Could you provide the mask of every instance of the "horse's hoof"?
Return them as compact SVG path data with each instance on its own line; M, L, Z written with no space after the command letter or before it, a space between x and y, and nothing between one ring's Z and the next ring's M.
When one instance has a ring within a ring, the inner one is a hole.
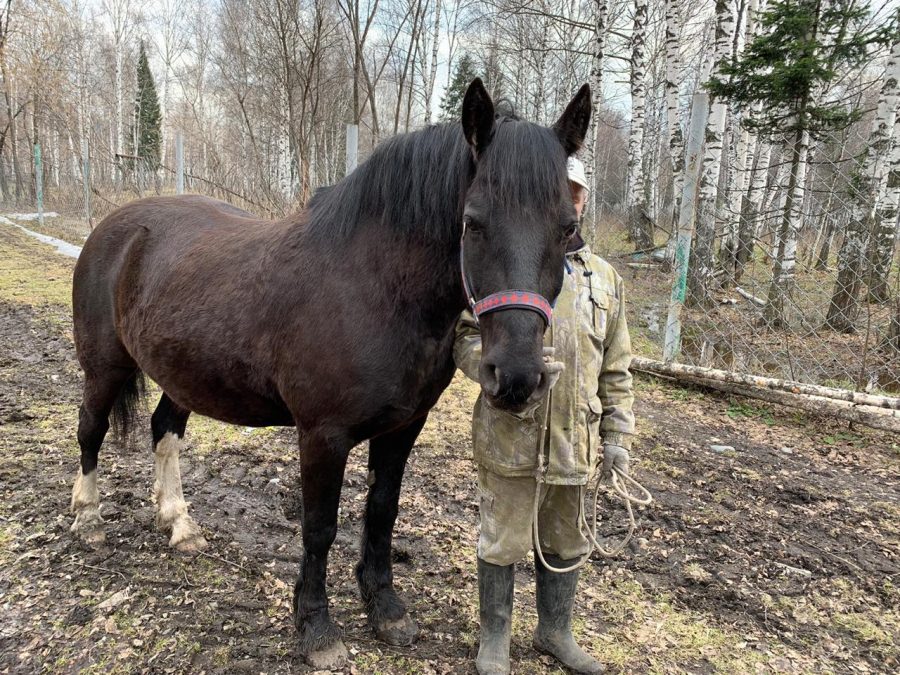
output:
M179 552L187 554L194 554L199 553L208 548L208 543L202 535L198 534L190 538L181 540L172 546Z
M190 517L185 517L175 522L172 528L172 533L169 544L173 548L183 553L191 554L200 552L208 547L208 543L203 536L199 527Z
M375 627L376 638L392 646L409 646L414 642L419 632L418 626L414 620L407 614L400 619L389 621L384 621Z
M99 513L79 512L69 530L76 535L83 543L91 547L97 547L103 545L106 539L103 520Z
M322 649L311 652L305 656L307 663L313 668L317 670L336 670L341 668L347 663L348 657L348 651L342 641L338 639L329 646Z

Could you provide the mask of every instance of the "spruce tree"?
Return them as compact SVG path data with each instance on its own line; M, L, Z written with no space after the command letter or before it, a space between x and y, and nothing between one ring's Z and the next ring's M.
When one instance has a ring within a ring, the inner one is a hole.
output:
M144 43L141 42L137 68L137 87L134 111L134 124L132 132L133 154L143 160L145 167L155 170L160 166L161 158L161 125L162 119L159 101L153 76L150 69Z
M458 120L461 114L462 101L469 85L478 75L476 62L470 54L464 53L457 63L450 82L445 89L440 108L440 121L447 122Z
M797 237L801 223L806 157L810 140L820 138L835 130L844 128L858 118L859 112L843 101L827 98L828 89L848 70L863 65L872 47L885 39L885 28L871 26L868 8L855 0L773 0L760 15L761 30L737 60L723 67L708 85L711 93L745 106L759 104L760 112L743 122L761 134L783 140L790 165L790 174L786 200L777 234L777 247L765 315L774 328L786 325L785 307L793 290Z

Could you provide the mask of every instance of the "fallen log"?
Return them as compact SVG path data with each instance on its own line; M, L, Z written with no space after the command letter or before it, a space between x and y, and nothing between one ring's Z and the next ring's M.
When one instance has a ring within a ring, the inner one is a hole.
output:
M760 307L765 307L766 301L758 297L751 294L740 287L735 287L735 291L740 295L754 304Z
M900 411L887 410L868 406L858 406L848 402L826 398L766 389L761 389L713 380L683 376L676 381L725 392L731 394L797 408L817 415L835 417L874 428L900 434ZM655 376L667 379L676 379L670 376L650 373Z
M779 391L792 395L811 396L875 408L896 411L900 411L900 398L887 396L877 395L818 385L807 384L794 381L772 378L710 368L706 367L664 362L635 356L632 361L632 369L670 376L674 378L689 377L772 391Z

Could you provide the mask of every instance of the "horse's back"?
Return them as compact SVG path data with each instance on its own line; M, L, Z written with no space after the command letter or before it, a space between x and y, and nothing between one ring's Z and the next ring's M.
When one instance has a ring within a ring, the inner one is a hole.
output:
M73 279L73 310L75 342L83 366L87 367L86 358L99 350L117 352L108 344L117 331L117 306L138 287L146 287L148 276L163 274L165 269L185 253L199 237L252 232L264 224L247 212L221 201L194 195L173 197L154 197L137 200L118 208L101 221L87 239L75 268Z

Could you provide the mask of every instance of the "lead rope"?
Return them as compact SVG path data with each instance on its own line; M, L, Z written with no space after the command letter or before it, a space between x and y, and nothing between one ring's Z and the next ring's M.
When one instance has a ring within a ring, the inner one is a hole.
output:
M613 494L622 500L626 508L629 522L628 531L623 540L611 550L606 548L597 541L597 515L601 484L603 477L599 470L594 487L592 525L587 524L584 505L585 497L585 486L579 486L579 531L584 532L591 546L589 551L575 563L567 567L557 568L548 564L541 550L539 524L539 511L541 490L545 482L547 466L544 450L549 423L550 405L552 391L548 391L543 404L543 414L537 449L537 467L535 471L535 495L533 503L533 522L532 527L535 552L541 564L548 570L555 573L565 573L577 570L587 562L595 551L603 557L613 557L622 552L631 540L636 529L636 524L632 504L646 506L652 502L652 494L635 479L613 467L611 471L611 485ZM642 496L636 496L628 490L629 485L635 488ZM553 333L551 324L550 331L552 344Z

